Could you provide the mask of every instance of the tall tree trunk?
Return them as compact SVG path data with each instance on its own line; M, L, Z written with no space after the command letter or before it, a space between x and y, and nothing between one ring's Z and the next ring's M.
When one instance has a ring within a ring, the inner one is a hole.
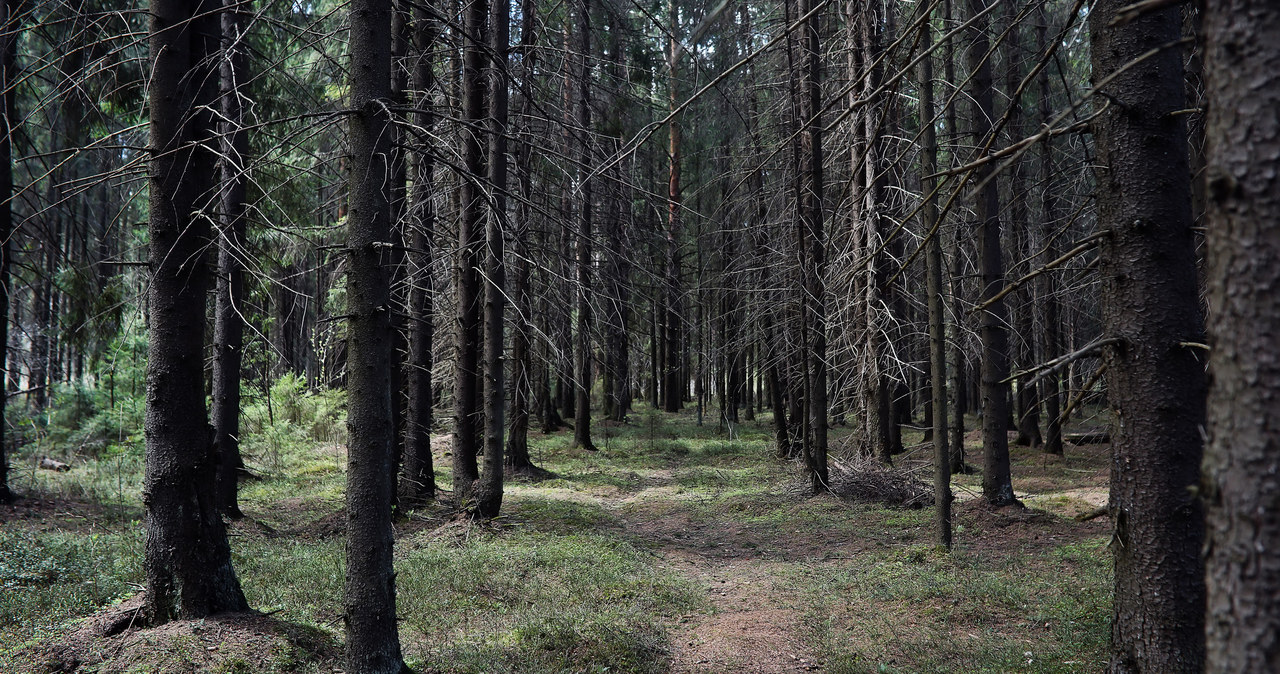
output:
M935 520L939 544L950 549L952 542L952 525L950 475L950 455L947 443L947 416L945 309L945 289L942 276L943 260L941 240L941 223L935 195L936 179L931 177L937 170L936 120L933 96L933 58L927 55L920 62L919 103L919 118L921 122L921 189L924 201L921 213L926 249L926 284L930 362L934 464ZM922 50L927 52L932 46L932 20L926 20L922 25Z
M593 357L591 334L591 292L593 193L590 175L593 164L591 148L592 120L590 85L592 65L591 44L590 0L582 0L579 19L580 24L581 58L578 81L579 93L578 97L579 131L583 135L579 145L579 183L580 203L578 212L577 267L577 333L575 362L577 373L575 385L575 407L576 411L574 445L587 450L595 450L590 431L591 416L590 394L593 383L592 371Z
M682 365L681 361L683 320L680 314L680 259L679 240L682 228L681 146L681 130L682 115L676 112L679 104L678 71L680 48L677 40L679 25L676 0L669 0L670 51L668 57L668 69L669 107L673 115L669 127L668 225L667 232L666 307L664 343L663 384L663 410L672 413L681 410L687 376L682 383Z
M216 141L212 108L216 103L220 21L216 3L175 0L151 0L150 51L153 66L150 89L151 124L149 262L152 274L148 290L149 334L147 367L146 450L144 482L146 611L153 624L176 618L197 618L222 612L247 610L247 604L234 570L215 488L217 461L207 414L203 373L206 296L210 273L206 255L212 244L210 220L197 213L210 212L216 159L206 148Z
M405 374L407 399L403 464L398 492L405 507L419 506L435 497L436 488L431 442L431 431L433 424L433 348L434 328L433 245L436 213L432 193L435 187L433 148L429 140L424 139L415 141L417 148L412 157L414 175L410 202L411 251L408 256L409 265L408 360ZM412 30L416 59L413 69L413 89L418 93L415 102L415 121L427 139L435 130L435 118L431 103L437 83L434 72L434 44L439 30L435 17L424 3L414 4Z
M1280 330L1280 179L1274 169L1280 141L1280 129L1275 112L1280 106L1280 6L1261 0L1233 0L1205 6L1206 63L1208 70L1208 162L1209 292L1213 314L1208 426L1210 439L1205 456L1208 510L1207 581L1208 589L1207 672L1260 674L1280 670L1280 557L1280 469L1280 352L1276 340Z
M12 197L13 189L12 133L0 134L0 350L0 367L16 369L9 347L9 310L11 302L10 270L12 249L11 238L13 215ZM12 129L17 116L13 89L16 47L20 22L16 10L21 8L20 0L4 0L3 14L0 18L0 114L4 115L6 129ZM16 498L8 483L8 446L5 433L0 432L0 503L10 503ZM4 419L7 396L6 390L9 376L0 376L0 419Z
M1181 37L1181 7L1148 10L1127 24L1113 23L1126 0L1099 0L1089 14L1094 81L1111 80L1101 89L1107 105L1093 124L1096 142L1098 228L1109 234L1100 247L1099 266L1104 336L1118 341L1104 350L1108 400L1114 412L1110 501L1115 575L1111 672L1198 672L1203 668L1205 599L1201 547L1204 530L1202 504L1191 490L1199 484L1205 406L1205 380L1202 354L1188 344L1204 342L1197 288L1185 123L1177 112L1186 108L1181 49L1169 48Z
M461 128L465 176L461 176L461 215L458 228L458 268L456 272L457 330L455 345L455 421L453 455L454 496L461 503L470 498L473 485L479 476L476 458L479 450L480 394L478 385L481 311L481 285L479 269L482 240L481 218L484 212L484 194L478 182L484 175L483 147L480 129L486 122L484 73L486 46L483 41L486 26L487 0L464 0L464 47L462 75L464 124Z
M1046 262L1056 260L1061 253L1054 227L1058 216L1058 198L1055 188L1055 175L1053 163L1053 145L1051 137L1046 137L1040 147L1040 179L1042 183L1042 232L1046 244L1044 258ZM1043 354L1046 359L1055 358L1062 354L1061 315L1056 272L1040 276L1040 300L1044 310ZM1060 371L1056 370L1044 376L1043 394L1046 416L1044 447L1046 453L1060 455L1064 454L1061 413L1062 377ZM1040 123L1048 126L1052 120L1051 91L1049 81L1049 67L1041 69L1038 78ZM1049 18L1045 2L1040 2L1037 9L1037 53L1044 53L1048 45L1047 37Z
M220 60L221 103L222 183L221 233L218 239L218 274L216 288L211 410L214 432L214 443L218 458L217 488L222 512L233 519L242 516L238 503L238 478L243 466L239 445L241 382L243 343L244 288L242 266L239 257L245 254L247 160L248 146L247 132L242 124L241 83L246 82L247 72L245 66L247 45L243 41L244 18L238 0L222 0L222 56Z
M353 0L351 12L351 90L353 114L348 117L351 153L347 228L348 360L348 435L346 575L344 601L347 644L345 662L347 671L397 673L407 669L402 660L396 620L396 599L393 557L392 501L394 486L394 433L391 384L393 328L388 309L391 299L389 255L384 244L392 233L388 156L392 150L388 104L391 94L391 0Z
M798 141L801 145L801 176L797 197L802 248L807 238L809 246L807 264L803 265L806 277L802 310L807 314L805 324L808 328L808 383L809 393L807 397L809 432L812 437L810 450L806 457L806 466L812 491L816 493L830 490L827 459L828 435L825 285L826 247L823 201L823 161L821 109L821 14L820 9L805 21L802 43L802 78L800 111L803 128ZM798 11L802 17L813 9L812 0L799 0Z
M489 188L492 192L485 236L484 379L485 430L484 435L484 472L475 494L476 515L486 518L496 517L500 511L503 493L505 409L504 337L505 293L505 250L507 170L508 66L510 0L492 0L492 66L489 72Z
M526 140L530 131L529 126L534 109L533 86L535 76L536 14L536 0L522 0L521 13L522 20L520 49L521 59L518 125L520 130L516 156L516 169L520 195L517 211L518 220L513 240L515 272L513 295L515 326L512 332L512 398L504 465L511 470L529 472L535 468L530 457L528 444L529 408L533 370L531 339L534 328L532 318L533 305L529 288L532 279L528 238L533 215L531 205L533 197L532 168L532 144Z
M983 427L982 432L984 452L983 494L988 503L997 506L1017 504L1012 487L1007 432L1009 386L1005 381L1009 374L1006 308L1002 300L989 301L1004 289L1004 266L1001 245L1001 229L997 180L986 180L992 173L988 163L975 171L974 182L986 181L986 186L979 190L975 210L979 228L981 291L980 300L987 305L980 316ZM980 148L989 143L994 113L994 89L989 55L988 22L984 17L973 23L969 52L973 105L973 137ZM977 17L986 7L986 0L969 0L970 14Z

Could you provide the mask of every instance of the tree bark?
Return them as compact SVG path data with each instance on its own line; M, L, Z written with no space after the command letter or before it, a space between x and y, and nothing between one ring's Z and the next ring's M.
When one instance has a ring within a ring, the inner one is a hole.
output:
M517 221L513 244L515 279L512 298L515 308L515 326L512 332L512 398L506 450L504 456L505 466L516 471L531 471L535 469L528 448L529 408L533 370L531 343L533 306L529 290L532 278L529 257L528 235L532 218L532 144L523 140L518 142L516 170L521 198L517 207ZM527 127L533 113L533 85L535 74L536 0L522 0L521 10L522 26L520 48L522 59L518 126ZM521 127L520 138L528 138L529 129Z
M1112 78L1101 91L1106 107L1096 121L1098 229L1109 234L1098 250L1104 336L1120 341L1104 350L1108 399L1114 412L1110 501L1115 574L1111 672L1200 672L1204 656L1204 569L1200 554L1204 523L1201 503L1190 490L1199 483L1205 388L1202 354L1185 344L1204 342L1193 241L1186 128L1178 111L1186 108L1181 49L1171 47L1181 35L1181 7L1154 9L1123 25L1111 25L1126 0L1099 0L1089 14L1094 81Z
M1040 146L1040 179L1042 183L1042 201L1043 205L1042 228L1046 242L1044 262L1056 260L1061 253L1054 227L1058 214L1058 198L1055 188L1052 139L1047 136ZM1061 317L1057 276L1054 272L1040 276L1040 296L1044 314L1044 357L1057 358L1062 352ZM1052 454L1064 454L1061 412L1062 379L1061 372L1056 370L1045 376L1043 385L1046 420L1044 442L1044 452ZM1041 124L1048 125L1052 120L1051 91L1049 81L1049 68L1045 67L1038 75L1039 99L1039 113ZM1044 53L1048 43L1047 38L1049 18L1045 2L1037 7L1037 53Z
M492 66L489 72L490 94L489 187L492 191L489 214L486 225L484 335L484 395L485 421L484 444L484 472L475 493L475 512L479 517L492 518L499 514L503 495L505 409L504 336L504 320L506 299L504 234L506 230L507 148L508 98L509 0L492 0Z
M432 372L434 364L433 352L434 324L433 250L436 213L433 198L435 168L432 145L428 139L418 140L413 157L414 176L410 203L411 251L408 256L409 272L408 359L405 376L407 397L404 456L399 490L402 504L409 508L421 505L435 497L436 487L431 446L431 431L434 421ZM435 17L423 3L414 4L412 32L416 54L412 77L417 97L415 101L415 122L429 136L436 128L432 100L436 86L433 50L438 31Z
M1207 586L1207 672L1259 674L1280 671L1280 558L1280 423L1280 355L1277 348L1280 326L1280 180L1274 169L1280 153L1280 126L1275 111L1280 108L1280 6L1261 0L1233 0L1205 5L1208 117L1208 198L1210 329L1212 343L1205 484L1208 505Z
M148 292L149 326L145 421L146 451L143 493L146 536L143 564L146 578L146 613L153 623L201 617L221 612L247 610L247 603L235 574L215 488L217 462L205 400L203 362L206 301L210 272L205 253L212 245L210 221L197 213L210 211L216 158L206 149L216 142L212 106L216 105L220 18L213 1L153 0L150 7L150 50L153 67L150 91L151 128L149 262L152 273Z
M348 117L351 152L347 227L348 361L348 436L346 573L344 603L347 642L345 663L347 671L396 673L405 670L398 637L393 551L392 502L394 483L394 433L391 386L393 327L391 320L390 253L385 245L392 233L388 161L391 149L389 100L391 96L391 0L353 0L351 10L351 92L353 113Z
M11 302L11 282L10 273L12 246L10 241L13 221L13 188L12 133L0 134L0 350L0 366L16 369L9 348L9 310ZM13 129L17 116L13 89L16 46L21 22L16 11L21 8L21 3L14 0L5 0L0 20L0 112L5 117L5 129ZM16 497L8 482L8 446L5 433L0 432L0 503L11 503ZM9 377L0 375L0 419L4 418L7 395L6 387Z
M593 383L592 369L593 359L591 344L591 287L593 208L593 185L589 175L592 171L593 162L591 148L592 120L590 84L592 66L591 43L590 0L581 0L579 23L581 58L578 80L578 99L579 131L582 135L579 145L579 194L577 256L577 322L575 350L576 379L574 383L575 411L574 445L589 451L595 450L590 431L591 417L590 394Z
M484 71L486 46L483 41L487 12L486 0L464 0L464 37L462 80L463 116L467 123L461 127L465 176L461 176L461 214L458 230L457 300L455 378L455 421L453 451L453 492L459 504L470 498L474 483L479 477L476 459L479 450L480 398L478 379L480 354L481 288L479 269L482 239L481 219L484 212L484 194L478 182L485 175L481 131L486 119Z
M947 442L947 424L946 349L944 291L942 272L943 263L940 216L935 195L936 179L929 177L937 172L937 147L933 90L933 64L931 56L926 56L920 62L919 101L919 117L921 121L921 189L924 201L921 213L926 249L926 284L930 354L931 400L934 458L935 521L939 544L950 550L952 543L952 525L950 475L950 455ZM932 21L926 20L922 26L922 50L928 51L932 44Z
M1009 385L1004 382L1009 375L1007 324L1007 313L1003 300L989 301L1004 289L1004 266L1001 247L1001 228L997 181L992 179L979 191L975 208L979 229L981 291L980 300L987 305L980 315L980 332L982 344L982 363L981 367L983 424L982 432L984 451L983 494L987 502L997 507L1018 504L1012 488L1007 433ZM982 18L973 23L969 48L970 69L972 73L973 135L979 148L988 143L994 116L994 89L989 55L988 21ZM992 166L988 164L974 172L974 182L982 182L990 176ZM986 0L969 0L970 14L976 16L986 8Z
M242 516L238 503L238 478L244 467L239 448L241 382L243 347L244 290L242 257L246 232L246 197L248 138L242 123L241 84L247 78L246 61L247 46L243 41L244 18L238 0L223 0L221 14L222 52L219 64L221 88L222 195L221 234L218 238L218 274L216 288L211 410L215 434L214 444L218 457L217 489L222 513L234 519Z

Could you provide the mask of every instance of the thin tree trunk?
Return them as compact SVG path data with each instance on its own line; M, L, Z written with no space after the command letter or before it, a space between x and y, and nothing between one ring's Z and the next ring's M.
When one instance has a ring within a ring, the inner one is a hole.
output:
M10 241L12 229L13 213L12 199L13 191L12 133L0 134L0 350L0 367L7 367L6 374L0 376L0 419L4 419L9 373L17 369L9 348L9 310L11 303L11 284L10 273L12 246ZM20 19L14 11L22 6L16 0L5 0L0 18L0 114L4 115L6 129L12 129L16 118L16 102L12 87ZM11 503L16 497L8 483L8 453L7 434L0 432L0 503Z
M454 497L460 504L470 498L474 482L480 477L476 460L479 449L480 395L478 383L480 342L481 300L479 268L483 233L481 222L484 211L484 193L477 183L484 175L483 148L480 127L486 122L484 73L486 46L483 41L487 12L486 0L464 0L464 48L462 73L463 99L463 116L467 123L461 128L465 176L461 176L461 214L458 231L457 307L455 377L455 421L453 455Z
M475 493L475 512L479 517L492 518L499 515L503 494L505 407L504 338L505 292L504 234L506 229L507 149L508 99L509 0L492 0L492 67L489 72L490 88L489 187L492 193L486 228L484 334L484 397L485 419L484 448L484 472Z
M1181 7L1148 10L1122 26L1112 22L1127 0L1099 0L1089 14L1094 81L1111 81L1101 90L1109 104L1095 121L1098 227L1109 235L1098 249L1104 336L1122 340L1102 353L1107 371L1107 397L1113 410L1110 516L1114 526L1114 599L1110 671L1117 673L1158 672L1200 672L1204 664L1204 567L1201 556L1204 527L1202 504L1192 491L1199 484L1206 386L1202 353L1188 345L1204 341L1198 294L1185 123L1177 112L1186 107L1181 50L1168 47L1181 37Z
M431 446L431 430L434 422L432 381L434 324L433 251L436 213L433 198L435 166L431 146L427 140L418 140L419 148L413 155L414 167L413 192L410 199L411 251L408 256L409 274L408 359L405 376L407 397L404 456L399 491L403 505L410 508L421 505L435 497L436 487ZM433 50L438 31L437 20L424 3L413 6L413 34L416 56L413 72L413 89L418 93L415 102L415 121L429 139L435 127L432 99L436 85Z
M1053 164L1053 143L1049 136L1040 145L1040 175L1043 207L1042 228L1046 242L1044 257L1045 262L1056 260L1061 253L1054 227L1058 216L1057 194L1055 188L1055 174ZM1048 273L1040 276L1040 297L1044 312L1044 355L1047 360L1062 355L1061 316L1056 273ZM1061 412L1061 372L1056 370L1045 376L1043 384L1046 419L1044 449L1046 453L1060 455L1064 454ZM1052 118L1051 91L1049 81L1049 70L1046 66L1038 75L1040 122L1050 125ZM1047 47L1048 15L1045 2L1041 2L1037 9L1037 53L1043 53Z
M810 450L806 457L811 489L815 493L830 490L827 459L828 439L825 284L826 248L823 201L823 159L821 109L821 13L817 12L806 20L802 39L803 69L800 108L803 127L798 141L801 145L801 176L797 201L800 209L801 247L807 238L810 248L804 269L806 276L805 299L801 309L807 313L805 323L808 327L808 381L809 393L807 397L809 432L812 438ZM798 12L802 17L810 12L812 0L799 0Z
M530 252L527 239L532 218L532 144L523 140L517 143L516 169L521 199L517 207L517 225L513 239L515 272L513 295L515 326L512 332L512 398L506 450L504 457L506 467L514 471L530 472L535 469L528 448L529 404L533 368L530 336L533 330L531 313L533 309L529 289L531 278ZM520 48L522 59L518 126L527 128L534 110L533 87L535 74L536 0L522 0L521 9L522 24ZM520 138L528 138L529 129L521 127Z
M209 219L194 214L211 208L209 186L217 184L213 172L217 160L205 149L216 141L212 110L217 94L217 53L221 26L216 3L155 0L150 5L152 73L150 91L151 129L149 259L152 276L148 289L149 335L147 367L146 452L144 481L146 612L153 624L177 618L198 618L221 612L248 610L235 572L215 490L217 459L208 423L203 374L206 297L210 273L206 255L212 243Z
M212 415L215 451L218 455L217 489L222 513L234 519L242 517L238 502L238 476L244 469L239 447L241 382L243 345L244 285L240 256L245 255L248 136L242 122L241 85L247 78L246 61L247 46L243 41L244 16L238 0L221 0L222 54L220 66L222 130L222 196L221 234L218 238L218 272L216 293L212 385Z
M952 542L952 525L950 475L950 455L947 443L946 345L944 319L944 286L942 276L943 259L941 241L941 224L935 195L936 179L929 177L937 172L937 147L933 93L933 64L931 56L927 56L920 62L919 117L921 121L921 188L924 200L921 214L926 244L926 283L930 361L934 464L935 520L939 544L950 549ZM932 44L932 22L927 20L922 26L923 35L922 50L928 51Z
M592 65L591 44L590 0L582 0L579 19L580 24L581 58L578 81L579 92L578 99L579 129L583 136L579 144L580 180L579 185L580 201L578 213L577 268L577 336L575 362L577 373L575 385L575 424L574 445L589 451L595 450L590 431L591 416L590 394L593 383L592 369L593 357L591 346L591 287L593 207L593 182L587 174L593 165L591 147L592 119L590 87Z
M983 350L981 367L984 453L983 496L991 505L1006 506L1018 503L1012 488L1007 433L1009 385L1004 382L1009 375L1007 325L1007 314L1003 300L989 301L1004 289L1004 265L1001 247L1001 227L997 180L985 181L992 172L989 164L975 171L974 181L987 183L977 194L976 217L979 224L980 268L982 287L980 298L986 305L980 316L980 332ZM974 22L969 50L973 102L973 136L980 147L988 143L994 115L994 91L988 47L988 22L983 18ZM985 9L986 0L969 0L971 14L976 16Z

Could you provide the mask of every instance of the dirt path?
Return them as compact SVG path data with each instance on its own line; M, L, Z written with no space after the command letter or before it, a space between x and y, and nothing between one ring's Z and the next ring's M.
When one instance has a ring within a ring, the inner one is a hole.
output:
M702 591L711 610L683 616L672 627L672 673L745 672L767 674L821 670L801 640L802 614L795 599L778 586L789 568L805 562L793 558L797 550L767 531L753 529L750 525L728 520L706 521L695 514L696 501L682 499L668 491L669 471L658 471L641 491L606 504L619 516L626 536L652 550L661 560L659 564L680 574Z

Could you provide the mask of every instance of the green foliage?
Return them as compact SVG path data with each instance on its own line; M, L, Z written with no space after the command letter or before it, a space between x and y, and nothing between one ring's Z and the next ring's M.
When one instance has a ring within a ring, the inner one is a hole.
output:
M292 373L287 373L273 384L267 395L245 393L241 423L241 449L247 460L254 461L273 473L304 470L316 460L314 449L316 445L328 446L345 444L345 391L337 390L311 391L301 377Z
M48 633L49 629L69 618L86 615L101 607L131 594L137 589L132 584L141 581L142 534L136 529L119 532L33 532L0 528L0 663L6 653Z

